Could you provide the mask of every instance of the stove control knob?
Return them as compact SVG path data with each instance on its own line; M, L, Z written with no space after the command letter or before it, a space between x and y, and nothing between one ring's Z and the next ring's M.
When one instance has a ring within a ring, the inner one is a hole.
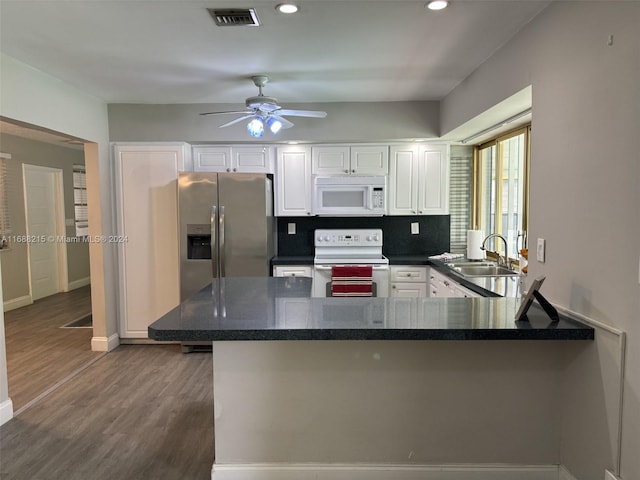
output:
M322 236L318 236L317 238L317 242L322 242L323 238Z
M372 235L368 235L370 236L367 236L367 241L373 241L374 237Z
M327 241L329 241L330 240L330 236L326 235L325 237L324 235L324 240Z
M379 235L375 234L377 235L373 235L372 238L373 240L377 242L378 240L379 242Z

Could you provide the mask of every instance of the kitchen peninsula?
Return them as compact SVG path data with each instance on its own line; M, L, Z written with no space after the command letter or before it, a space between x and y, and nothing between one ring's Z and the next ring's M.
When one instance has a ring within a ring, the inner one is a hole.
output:
M432 478L414 476L435 464L501 464L491 478L514 478L514 467L543 473L557 464L562 404L562 377L568 357L594 338L594 329L564 316L555 324L536 306L531 308L528 322L513 321L519 302L508 298L433 299L425 298L310 298L311 279L297 277L231 278L216 281L149 326L149 337L158 340L212 340L213 346L215 429L215 461L212 472L213 479L374 478Z

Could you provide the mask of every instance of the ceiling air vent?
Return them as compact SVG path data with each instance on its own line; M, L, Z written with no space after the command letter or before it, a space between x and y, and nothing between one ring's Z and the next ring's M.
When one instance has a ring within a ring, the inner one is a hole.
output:
M217 25L220 26L258 26L260 25L255 9L207 9Z

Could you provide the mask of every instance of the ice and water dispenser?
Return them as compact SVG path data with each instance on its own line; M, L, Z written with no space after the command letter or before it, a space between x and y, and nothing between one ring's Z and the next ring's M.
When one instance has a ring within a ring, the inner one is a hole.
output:
M211 249L211 226L208 224L187 224L187 259L200 260L212 260Z

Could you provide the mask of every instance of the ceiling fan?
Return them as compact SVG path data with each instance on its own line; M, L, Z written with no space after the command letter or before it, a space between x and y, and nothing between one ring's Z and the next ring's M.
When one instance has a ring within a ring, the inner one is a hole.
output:
M248 119L250 120L247 126L249 133L255 137L262 137L264 133L264 127L267 126L274 135L282 129L291 127L295 124L283 117L288 116L294 116L320 118L326 117L327 113L323 111L283 109L279 104L277 99L273 97L265 96L262 91L263 87L268 83L269 77L265 75L257 75L251 77L254 84L259 90L258 95L247 98L245 102L246 106L245 110L200 113L204 116L213 115L241 114L242 116L219 126L220 129Z

